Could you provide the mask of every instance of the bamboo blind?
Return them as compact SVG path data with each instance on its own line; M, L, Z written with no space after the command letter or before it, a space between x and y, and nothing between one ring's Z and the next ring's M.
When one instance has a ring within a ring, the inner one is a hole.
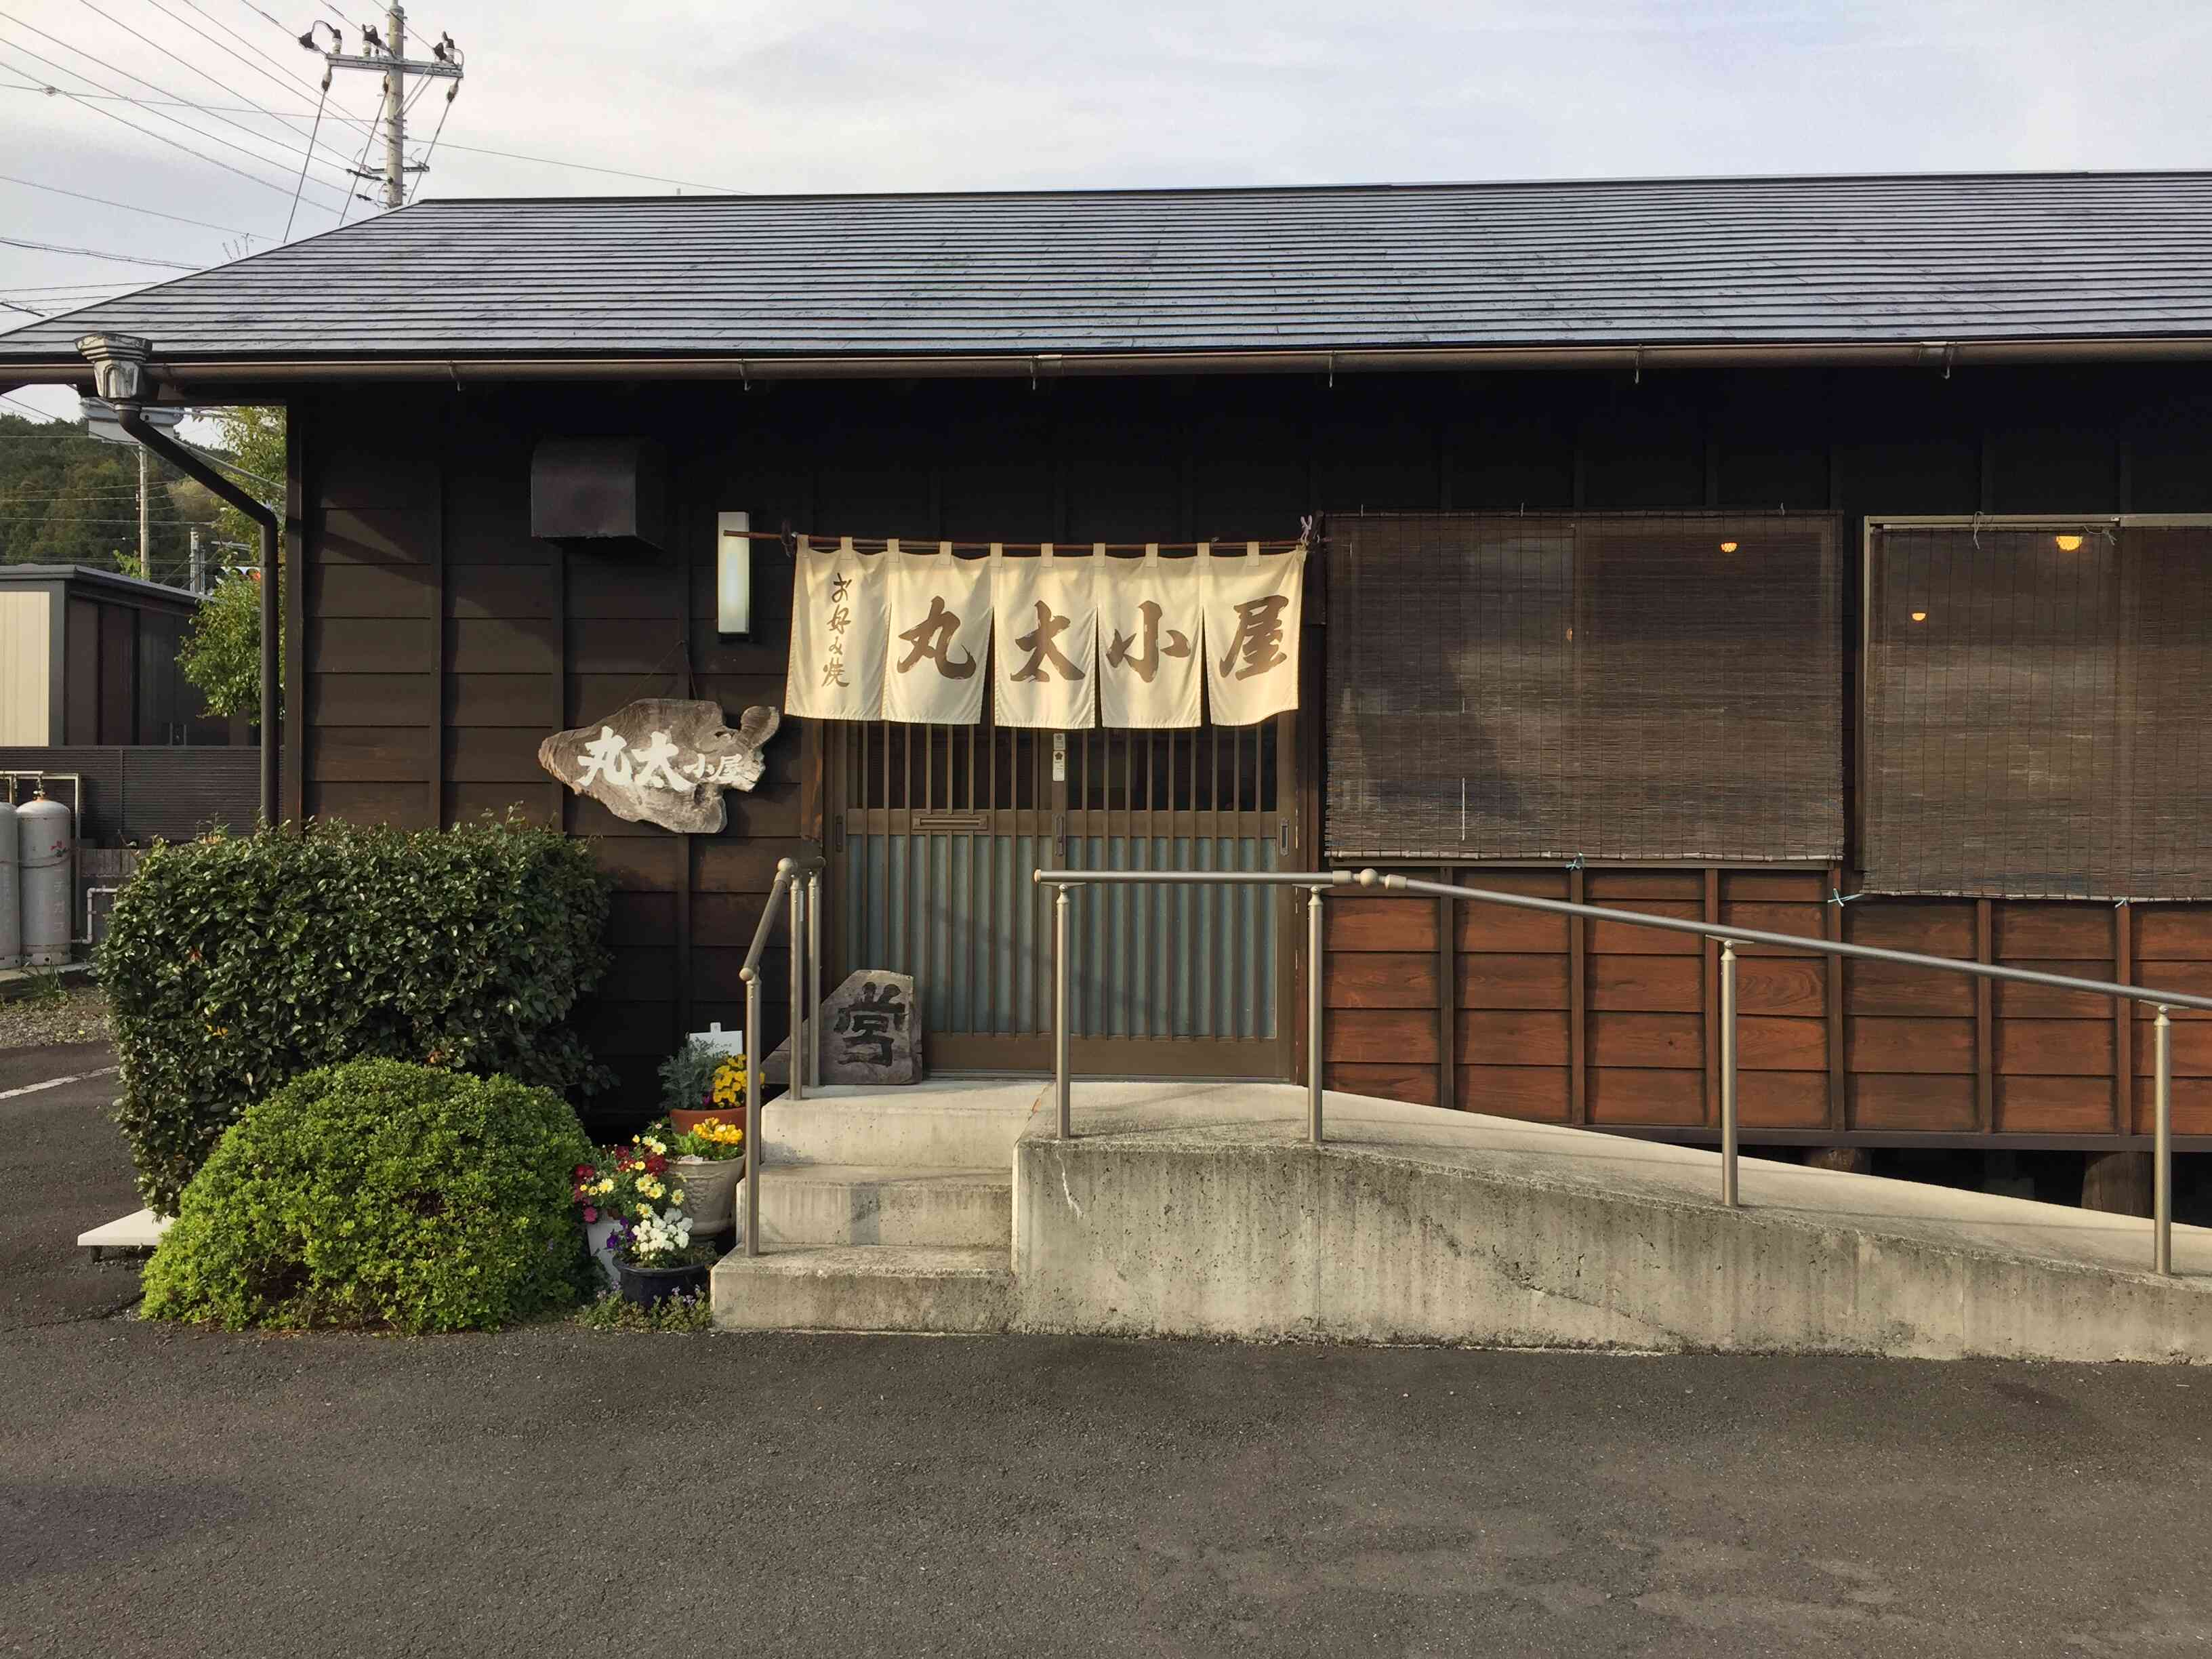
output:
M2106 525L2029 527L1875 526L1870 535L1865 738L1865 886L1876 891L1986 896L2176 899L2212 897L2212 528Z
M1841 681L1837 524L1829 517L1708 513L1661 515L1451 514L1333 517L1328 523L1328 777L1325 842L1335 858L1613 860L1752 862L1832 860L1843 850Z

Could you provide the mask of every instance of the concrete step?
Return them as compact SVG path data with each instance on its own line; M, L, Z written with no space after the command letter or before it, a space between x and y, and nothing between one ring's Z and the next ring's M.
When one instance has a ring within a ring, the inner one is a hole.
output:
M1006 1330L1015 1316L1015 1285L1006 1245L988 1248L817 1245L746 1256L740 1249L721 1259L712 1273L712 1308L715 1326L723 1330L902 1331L939 1333L984 1333Z
M763 1108L764 1154L769 1164L791 1164L897 1165L930 1169L1011 1169L1012 1149L1046 1086L1033 1079L1003 1081L952 1079L889 1090L831 1085L794 1103L787 1097L770 1101Z
M810 1245L945 1246L1012 1248L1012 1180L1009 1163L993 1169L933 1169L914 1165L770 1164L762 1180L762 1241L770 1249ZM745 1202L743 1182L738 1188L737 1212L741 1227Z

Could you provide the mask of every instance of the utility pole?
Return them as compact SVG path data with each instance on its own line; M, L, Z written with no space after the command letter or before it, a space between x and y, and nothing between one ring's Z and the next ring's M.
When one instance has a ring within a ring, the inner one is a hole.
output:
M331 68L373 70L383 75L385 161L381 170L351 170L357 178L382 180L384 206L392 210L405 204L407 173L426 171L426 163L409 164L405 159L405 79L409 75L448 79L457 83L447 94L450 103L464 72L462 55L448 33L432 47L430 60L409 61L406 58L404 8L395 3L386 8L386 33L381 38L372 26L362 25L362 53L345 55L343 38L333 26L318 23L299 38L302 46L317 51L315 27L329 29L333 47L320 53Z
M143 580L150 580L149 452L141 447L137 452L139 544L137 576Z
M205 568L199 529L196 526L190 530L189 580L191 591L197 595L204 595L206 592Z

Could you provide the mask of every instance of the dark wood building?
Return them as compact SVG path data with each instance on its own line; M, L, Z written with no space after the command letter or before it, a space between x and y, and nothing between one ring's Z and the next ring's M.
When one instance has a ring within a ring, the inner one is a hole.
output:
M589 1032L635 1092L684 1030L741 1022L738 969L778 858L817 847L829 856L830 967L898 966L924 981L938 1063L1006 1070L1044 1065L1046 931L1028 870L1054 861L1285 868L1389 863L1488 886L2202 993L2212 980L2212 826L2205 818L2212 601L2212 178L2152 176L422 205L234 267L0 337L0 380L82 378L64 338L95 327L145 334L179 397L284 401L292 411L285 811L422 825L513 806L591 840L617 884L615 967ZM1299 712L1260 726L1146 733L790 721L720 835L682 836L618 819L538 769L538 741L647 695L782 704L793 564L776 542L757 544L750 634L717 630L717 515L744 510L755 526L869 538L1094 544L1283 539L1316 518ZM1717 1133L1717 952L1693 939L1419 897L1331 899L1326 1076L1345 1090L1692 1141ZM2147 1127L2148 1049L2137 1012L2057 993L1754 951L1742 969L1741 1114L1753 1140L1830 1146L2128 1148ZM1286 902L1085 900L1078 1062L1120 1070L1302 1075L1290 990L1304 968ZM532 537L532 457L544 441L640 439L666 457L665 531L612 546ZM2175 1122L2185 1147L2211 1141L2212 1030L2178 1019ZM403 307L328 304L403 267L418 286Z

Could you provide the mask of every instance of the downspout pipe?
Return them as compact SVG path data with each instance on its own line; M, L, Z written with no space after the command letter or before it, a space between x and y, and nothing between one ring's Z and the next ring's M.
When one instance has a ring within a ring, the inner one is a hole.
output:
M259 812L264 825L279 822L280 733L277 645L280 625L280 522L277 514L165 433L145 422L142 410L152 385L148 370L152 343L138 337L90 334L76 342L80 353L94 364L98 394L115 406L120 428L146 450L161 458L257 523L260 539L259 647L260 691Z

